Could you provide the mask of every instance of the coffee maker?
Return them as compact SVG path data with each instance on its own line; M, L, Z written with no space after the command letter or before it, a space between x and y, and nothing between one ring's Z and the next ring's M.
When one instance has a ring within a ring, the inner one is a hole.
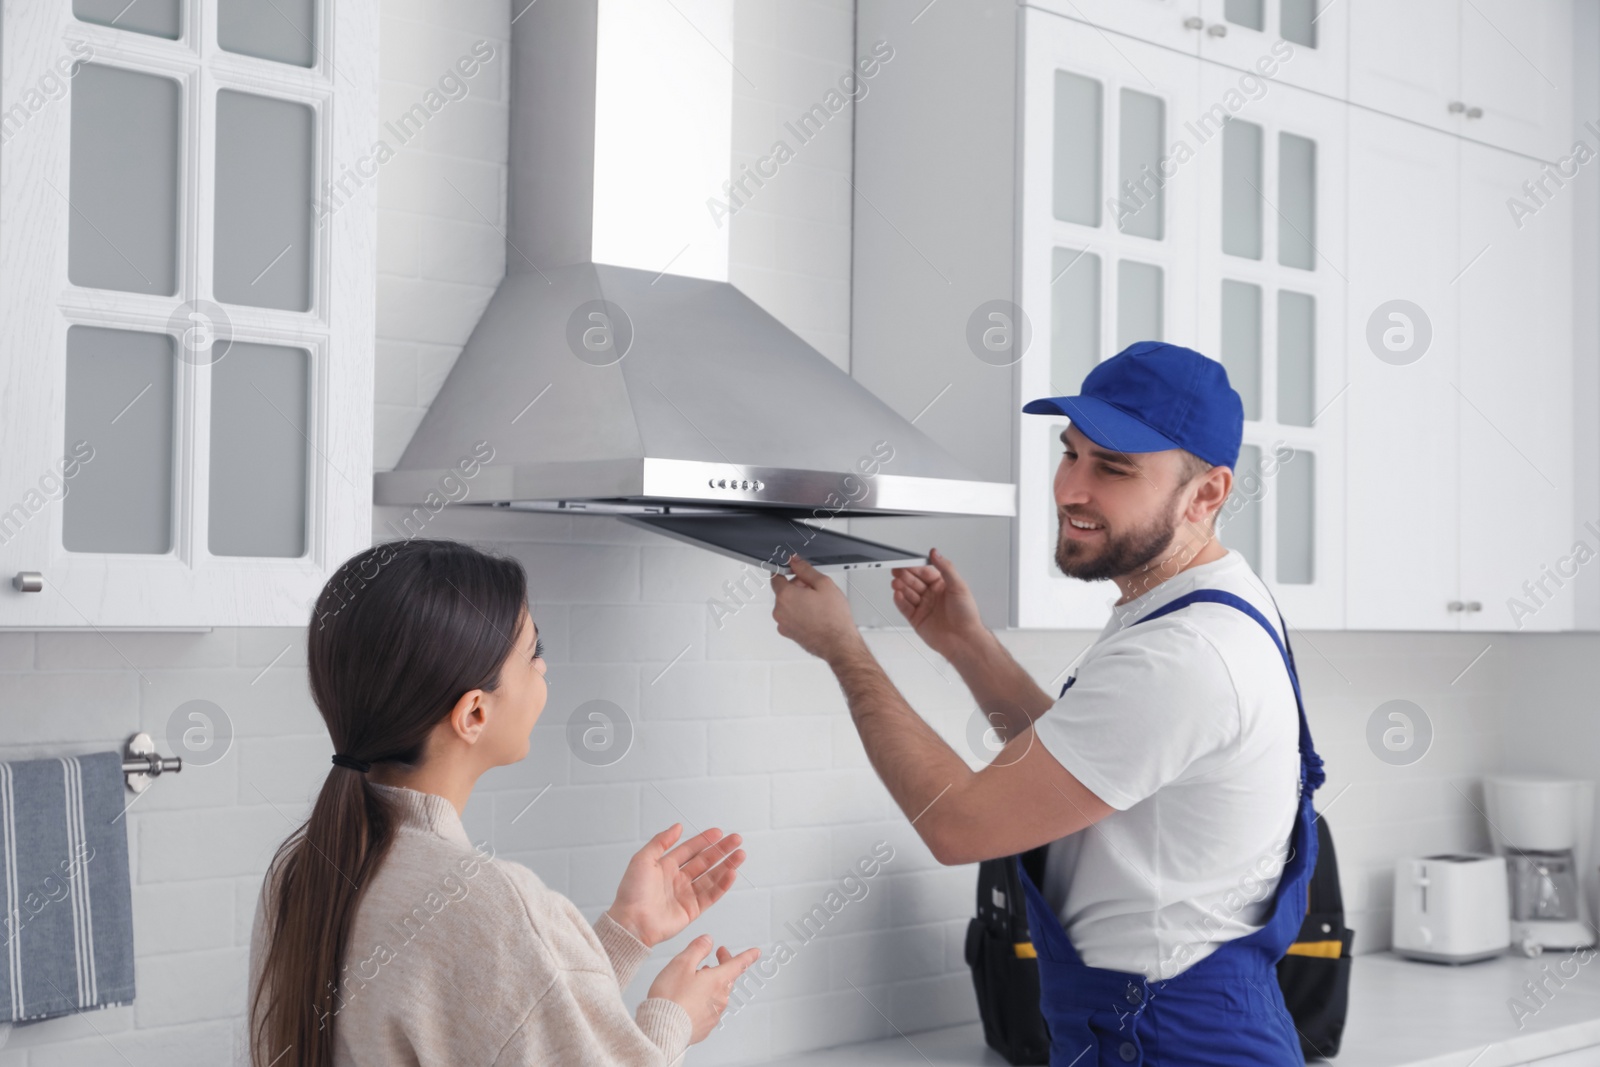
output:
M1587 898L1586 874L1591 870L1594 782L1519 775L1491 775L1485 777L1485 797L1491 837L1496 852L1506 857L1512 946L1530 957L1548 949L1573 949L1595 945L1596 939Z

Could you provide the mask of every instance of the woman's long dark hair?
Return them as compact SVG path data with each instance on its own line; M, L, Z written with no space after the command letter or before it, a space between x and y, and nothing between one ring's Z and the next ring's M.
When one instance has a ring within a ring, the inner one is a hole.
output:
M377 545L347 560L322 588L308 631L308 659L311 690L337 753L375 764L392 761L415 766L422 758L426 738L466 691L498 688L501 667L515 645L528 592L521 564L451 541L416 539ZM398 817L364 773L333 765L307 819L278 849L267 871L266 950L259 983L251 1005L251 1063L257 1067L330 1067L347 941L362 893L393 842Z

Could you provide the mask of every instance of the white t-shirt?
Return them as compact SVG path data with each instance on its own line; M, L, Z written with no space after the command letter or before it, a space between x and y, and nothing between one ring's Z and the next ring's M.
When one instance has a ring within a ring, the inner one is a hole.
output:
M1099 823L1050 845L1042 890L1086 965L1168 979L1198 962L1224 943L1259 929L1267 916L1287 854L1299 792L1298 714L1287 669L1273 641L1255 620L1231 605L1200 602L1135 626L1134 621L1197 587L1231 591L1258 609L1283 639L1278 614L1268 591L1240 553L1232 549L1220 559L1185 570L1119 607L1075 671L1075 683L1034 723L1038 742L1091 791L1115 809Z

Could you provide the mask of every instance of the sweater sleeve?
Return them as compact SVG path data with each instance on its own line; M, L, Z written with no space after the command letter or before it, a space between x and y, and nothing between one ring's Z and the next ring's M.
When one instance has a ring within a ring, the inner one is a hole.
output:
M550 1063L569 1067L681 1067L692 1035L692 1021L684 1007L663 998L647 998L631 1019L609 974L598 971L572 970L559 973L514 1032L494 1062L494 1067L541 1067Z
M495 1067L529 1067L553 1063L573 1067L681 1067L694 1027L686 1008L663 998L647 998L631 1016L622 996L622 988L634 975L650 951L622 927L604 916L592 926L572 902L510 865L497 863L517 886L535 937L553 963L549 980L494 1061Z
M634 978L639 968L651 952L634 934L603 912L593 925L596 934L610 961L615 972L619 988L625 989Z

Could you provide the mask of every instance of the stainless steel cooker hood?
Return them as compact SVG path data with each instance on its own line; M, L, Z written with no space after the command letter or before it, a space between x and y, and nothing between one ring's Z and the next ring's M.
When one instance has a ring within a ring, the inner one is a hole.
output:
M543 0L527 6L512 27L508 271L395 470L376 475L375 502L416 506L441 499L535 510L646 512L765 508L832 515L930 514L1015 515L1015 486L984 481L728 282L728 215L741 191L730 183L732 102L732 0L691 0L643 5L625 0ZM493 450L460 494L460 470Z

